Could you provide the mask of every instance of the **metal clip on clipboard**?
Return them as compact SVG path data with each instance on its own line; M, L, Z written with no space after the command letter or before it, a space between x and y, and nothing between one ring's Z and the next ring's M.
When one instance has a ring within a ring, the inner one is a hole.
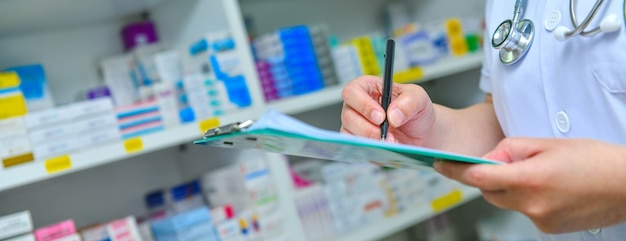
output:
M254 124L254 120L246 120L248 121L240 122L236 122L218 127L207 130L204 135L205 138L218 136L231 134L239 132L244 129L248 128Z

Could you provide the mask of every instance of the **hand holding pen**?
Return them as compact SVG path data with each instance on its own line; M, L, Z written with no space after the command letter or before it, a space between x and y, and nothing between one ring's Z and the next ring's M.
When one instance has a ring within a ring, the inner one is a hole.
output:
M385 78L368 75L361 76L350 82L343 89L342 96L344 103L341 115L342 126L340 132L379 140L383 138L388 142L422 146L437 146L440 128L436 126L435 109L433 104L425 90L421 86L414 84L408 84L392 83L393 69L393 52L392 47L388 47L386 57ZM385 81L389 85L385 88Z

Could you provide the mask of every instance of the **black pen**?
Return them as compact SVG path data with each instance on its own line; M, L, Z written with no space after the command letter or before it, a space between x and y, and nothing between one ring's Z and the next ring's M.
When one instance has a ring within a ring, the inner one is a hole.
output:
M381 138L383 142L386 139L389 126L387 116L387 110L391 100L393 69L394 54L395 44L394 40L388 38L386 46L385 61L383 79L383 91L381 101L381 103L385 113L385 119L380 126L381 130Z

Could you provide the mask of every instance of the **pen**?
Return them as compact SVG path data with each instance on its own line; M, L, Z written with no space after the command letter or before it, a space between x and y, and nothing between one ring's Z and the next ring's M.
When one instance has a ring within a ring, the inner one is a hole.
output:
M381 140L384 141L386 139L389 126L387 116L387 110L391 100L393 68L394 52L395 47L395 43L393 39L388 39L386 46L385 61L383 79L383 91L381 101L382 107L385 113L385 119L380 126L381 130Z

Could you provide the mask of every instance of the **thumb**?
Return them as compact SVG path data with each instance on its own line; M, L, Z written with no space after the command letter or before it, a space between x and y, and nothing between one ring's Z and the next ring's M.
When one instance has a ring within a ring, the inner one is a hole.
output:
M388 111L388 117L389 123L392 127L397 128L402 127L409 122L413 120L419 120L433 116L432 103L428 95L423 88L417 85L406 84L404 85L395 85L394 90L398 90L396 93L396 97L389 106ZM412 129L416 127L429 128L427 127L423 127L423 121L418 121L412 124L417 126L407 126L407 128Z
M494 149L483 156L484 159L494 160L507 163L522 161L534 156L540 152L545 149L547 143L543 139L531 138L506 138L499 143Z

